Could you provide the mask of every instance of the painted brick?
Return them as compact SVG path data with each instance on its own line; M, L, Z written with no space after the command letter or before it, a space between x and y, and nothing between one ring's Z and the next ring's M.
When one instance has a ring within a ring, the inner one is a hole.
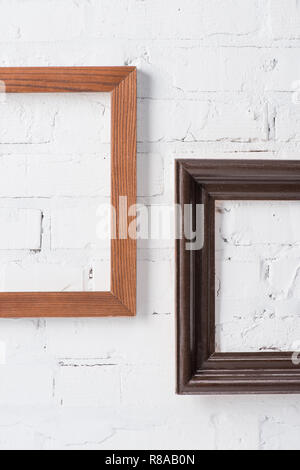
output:
M138 157L137 167L138 177L138 186L137 190L138 196L149 197L159 196L163 193L164 189L164 170L163 159L160 154L150 154L139 154Z
M9 209L0 208L0 223L1 227L0 236L0 250L39 250L41 247L42 214L40 210L22 209Z
M299 26L300 28L300 15L299 4L297 0L287 0L285 5L286 9L284 11L282 8L282 4L279 0L275 0L270 3L270 10L271 30L273 38L276 40L285 38L290 39L299 39L300 37Z
M295 48L280 49L280 48L269 50L266 54L264 81L267 90L283 92L282 91L290 92L294 90L299 90L300 67L297 58L299 54L299 50L295 46Z
M55 110L47 105L43 98L38 100L37 96L25 95L20 94L18 95L13 94L5 96L5 99L0 102L0 144L46 144L51 141L53 133L53 126L55 115Z
M53 250L60 249L78 249L82 248L105 249L109 251L110 243L110 223L111 219L110 214L109 203L100 203L96 204L92 201L82 207L57 209L52 211L51 218L51 246ZM105 239L105 233L107 234Z
M13 40L34 41L47 41L68 40L80 36L84 27L84 10L85 0L81 5L71 0L67 0L63 2L47 0L42 4L34 0L30 0L25 2L20 2L17 0L2 1L1 29L2 33L0 37L2 41ZM8 29L6 24L11 24Z
M66 406L89 406L100 407L115 406L119 404L120 400L120 380L119 371L117 366L106 364L93 367L77 366L62 366L56 376L55 383L55 399L57 403Z
M261 450L284 450L288 449L293 450L299 450L299 442L298 438L299 428L298 421L295 422L293 418L289 412L289 416L277 416L279 415L271 416L266 416L262 419L261 444Z
M55 196L66 197L93 196L110 196L109 188L110 160L106 156L92 157L66 157L63 155L60 157L47 157L43 158L37 157L32 157L27 167L26 177L25 181L26 185L24 195L15 187L15 195L17 191L19 196L42 197L51 197ZM24 158L20 157L21 163Z
M238 102L214 102L205 100L203 101L180 101L176 102L143 100L140 104L139 109L139 117L141 124L140 141L145 142L201 142L218 140L247 142L253 140L260 139L264 140L266 136L265 120L266 118L264 106L253 106L246 100L239 98ZM151 124L146 126L150 119Z
M224 213L218 214L217 218L216 229L220 236L219 241L222 247L227 244L241 247L256 244L266 243L290 244L299 242L300 216L300 204L298 201L280 202L241 201L233 205L232 202L218 203L218 210Z
M138 308L149 314L168 314L172 312L173 308L172 282L173 278L171 263L167 261L157 262L144 261L144 262L139 263L138 270L138 274L143 281L138 292Z
M178 47L172 52L168 50L169 54L173 54L174 60L166 69L166 73L172 71L173 87L179 89L184 93L190 93L228 91L242 91L246 89L257 87L264 74L263 67L265 61L263 53L251 47L245 55L244 48L212 47L188 47ZM198 63L202 65L197 70L195 66ZM205 74L200 72L205 68ZM166 56L164 63L166 66Z
M32 364L25 366L15 366L11 363L4 366L0 366L2 378L0 390L0 399L1 405L20 406L33 406L44 405L51 402L52 392L52 383L53 379L51 370L40 365Z
M296 105L293 101L293 95L291 93L288 101L278 103L276 107L276 125L275 130L276 134L276 138L278 141L291 142L299 142L300 138L299 128L300 114L300 107L297 101ZM295 94L295 99L298 99Z
M149 1L129 0L122 2L122 6L117 0L106 2L94 2L88 12L94 35L101 37L111 36L115 37L143 39L155 39L159 38L166 39L201 39L207 35L228 34L235 36L257 32L261 25L261 20L260 16L262 4L261 2L245 0L243 6L236 0L232 0L225 6L221 0L204 1L200 3L194 0L184 3L179 0L173 1L168 1L166 7L162 10L159 0ZM106 21L106 16L111 16L112 22L109 26ZM118 15L113 14L118 8ZM214 14L218 10L218 15Z
M213 421L216 431L216 437L217 449L220 450L230 449L232 450L257 449L259 442L259 429L257 417L247 413L247 427L245 427L240 423L239 414L234 415L224 412L213 417ZM227 432L223 432L225 428Z
M2 290L12 292L25 291L79 291L83 290L83 271L81 267L76 267L61 265L34 263L11 263L5 267L3 276L4 278Z

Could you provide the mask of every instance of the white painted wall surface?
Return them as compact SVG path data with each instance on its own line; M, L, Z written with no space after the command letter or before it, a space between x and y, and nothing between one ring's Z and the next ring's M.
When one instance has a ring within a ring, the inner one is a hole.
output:
M217 201L215 210L216 218L216 347L218 352L251 352L298 351L300 344L300 229L299 225L300 215L300 201Z
M138 69L138 181L139 201L151 205L172 204L174 196L174 158L300 158L300 107L297 93L300 77L300 4L295 0L261 0L28 0L0 0L0 66L101 65L136 65ZM173 241L139 243L138 258L138 316L132 319L54 320L0 320L0 448L5 449L270 449L300 448L300 404L298 396L186 397L175 396L174 313L174 262ZM15 177L12 185L0 179L0 196L7 198L5 208L19 208L11 223L11 238L4 229L0 238L9 250L37 250L39 245L40 207L33 203L20 207L13 194L23 187L23 162L9 159L10 150L37 145L33 137L47 141L53 129L50 116L45 112L27 141L18 127L7 126L0 130L0 166ZM31 188L36 192L48 189L38 184L43 172L42 166L34 163L34 176ZM7 210L0 210L0 219L4 226L9 218ZM11 271L10 284L13 289L18 274ZM24 247L18 232L22 228L26 234ZM12 120L21 111L17 105ZM71 204L76 208L76 194ZM76 126L71 112L70 122Z
M100 229L110 225L110 217L107 213L110 200L110 125L111 115L110 104L111 98L109 93L74 94L3 94L0 103L0 149L1 153L0 170L0 222L2 228L0 234L0 291L104 291L110 289L110 246L109 233L100 233Z

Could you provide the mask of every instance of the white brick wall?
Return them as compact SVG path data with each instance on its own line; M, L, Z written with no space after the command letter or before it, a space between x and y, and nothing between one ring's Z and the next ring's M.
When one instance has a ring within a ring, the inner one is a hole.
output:
M0 250L20 250L24 249L31 250L41 250L42 211L33 209L4 209L0 208L0 224L1 228L0 233Z
M280 202L250 201L244 202L218 201L216 208L216 251L217 255L216 268L216 286L217 290L216 317L217 330L216 337L219 351L228 352L238 351L251 352L280 350L285 351L293 351L293 344L300 340L299 308L300 266L299 236L300 230L300 205L298 201Z
M99 212L101 204L108 203L110 194L110 94L72 94L16 95L12 94L4 98L0 105L0 184L0 218L2 229L0 235L0 254L1 258L0 287L1 291L59 291L108 290L110 281L109 261L110 257L109 240L98 240L97 227L101 219Z
M300 5L294 0L257 0L26 0L0 0L0 66L113 65L138 65L138 199L148 205L173 203L174 197L174 158L299 158L299 106L293 103L293 84L300 80ZM298 397L179 397L175 395L174 308L174 264L173 241L140 242L138 256L138 317L133 319L102 319L0 320L0 342L6 353L5 363L0 366L0 449L103 449L153 448L162 449L299 448L300 409ZM110 112L108 95L11 96L0 107L0 281L2 289L15 290L34 285L37 289L52 283L53 288L92 289L107 282L109 268L108 249L97 245L92 232L94 206L107 200L110 190L107 175L109 171ZM258 235L241 226L238 235L224 225L224 236L229 239L223 268L234 282L236 269L241 264L260 296L253 298L241 282L240 298L233 298L230 282L223 292L224 336L229 346L239 349L241 327L248 331L244 345L273 346L275 331L282 330L277 339L283 349L300 329L293 319L299 311L299 280L297 274L299 255L297 225L286 226L284 210L277 207L278 218L263 226ZM292 246L279 249L279 244L291 237ZM73 210L79 214L76 225L70 215ZM266 245L271 236L275 244Z

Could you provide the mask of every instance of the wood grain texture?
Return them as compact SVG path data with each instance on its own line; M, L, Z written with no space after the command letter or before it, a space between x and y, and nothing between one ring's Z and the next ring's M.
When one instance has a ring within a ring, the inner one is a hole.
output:
M16 68L0 68L0 79L5 85L5 91L8 93L50 93L83 92L111 92L124 80L128 77L128 75L135 71L135 67L40 67Z
M117 226L118 229L117 238L112 240L111 279L111 289L113 294L131 311L136 312L136 239L129 238L122 239L120 223L120 197L126 196L126 214L130 212L131 217L126 221L124 229L127 233L128 223L135 224L136 210L135 206L136 204L136 116L137 112L136 95L136 72L134 71L113 90L112 97L112 168L111 172L112 178L112 187L114 190L112 193L112 204L116 211L116 217L119 222ZM136 233L135 225L133 225L133 232Z
M195 311L195 300L194 279L191 275L194 269L193 265L194 261L190 253L185 248L185 240L182 236L184 233L184 221L181 217L177 222L177 227L178 237L176 241L177 248L176 253L177 267L176 292L177 316L176 320L177 344L177 376L180 383L187 383L194 372L196 368L195 359L196 358L195 349L196 342L195 337L195 329L190 327L186 320L190 315L190 313ZM195 183L191 175L185 171L183 166L176 162L176 202L181 205L182 211L184 204L193 203L195 195L194 196Z
M5 85L5 92L10 93L55 93L78 92L112 92L112 102L111 173L112 188L111 201L117 212L117 236L119 231L119 196L126 196L128 201L128 207L136 204L136 115L137 111L136 96L136 67L57 67L39 68L0 68L0 79ZM76 292L0 293L0 317L82 317L115 316L132 316L136 314L136 238L128 238L111 240L111 292ZM131 233L135 235L135 210L130 215L134 218L131 222Z
M21 317L83 317L116 316L132 316L133 312L128 310L119 299L110 292L15 292L8 293L0 293L0 317L12 317L16 318Z
M185 249L186 239L178 240L176 246L177 274L176 310L177 320L177 393L182 394L255 394L300 393L300 367L292 364L292 352L240 353L215 353L215 201L220 199L277 200L300 200L300 161L263 161L253 160L249 161L223 160L177 160L176 165L176 201L182 207L186 204L204 204L204 247L193 254ZM195 285L200 287L195 296Z

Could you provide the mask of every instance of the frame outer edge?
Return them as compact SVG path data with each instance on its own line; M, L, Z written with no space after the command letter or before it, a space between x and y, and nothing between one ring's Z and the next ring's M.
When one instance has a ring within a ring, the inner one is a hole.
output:
M137 184L136 179L136 143L137 135L136 131L137 117L137 73L135 69L112 91L112 135L111 166L112 192L111 197L112 205L116 210L117 225L119 229L116 239L111 239L111 292L129 311L131 315L136 315L136 239L129 238L125 239L119 239L120 229L120 205L119 196L127 196L127 214L130 207L130 218L135 218L129 224L136 235L136 211L135 207L136 203ZM128 227L128 221L126 221L126 227L126 231Z
M185 343L190 340L190 335L194 327L190 309L181 310L183 304L187 305L187 301L182 295L182 288L190 282L189 277L185 276L180 261L183 256L183 245L177 239L176 244L177 277L176 282L177 348L177 393L188 395L209 395L300 394L300 368L292 365L291 361L285 358L284 353L265 353L262 358L260 353L254 353L247 355L241 353L240 357L227 353L212 354L207 363L193 371L191 357L196 355ZM291 193L294 199L300 200L300 161L242 160L244 161L226 160L185 160L181 159L176 162L176 198L182 203L183 168L190 178L205 188L210 181L216 181L221 184L233 183L244 191L246 200L249 189L244 185L244 181L257 185L268 182L268 190L263 193L264 200L271 190L276 196L275 200L290 199ZM212 368L210 362L214 360L219 357L219 363ZM290 192L289 185L294 185L297 189ZM256 199L262 199L262 194L259 190ZM201 315L208 315L208 312L201 312ZM250 194L252 199L253 190ZM191 366L189 370L187 364Z
M118 202L118 197L123 194L128 196L128 205L136 204L136 145L137 87L136 80L137 72L136 67L0 67L0 78L5 84L4 93L52 93L89 92L112 92L112 125L111 132L112 184L111 195L112 203ZM111 291L99 292L6 292L0 293L0 318L51 317L91 317L114 316L132 316L136 314L136 240L112 240L111 279Z

